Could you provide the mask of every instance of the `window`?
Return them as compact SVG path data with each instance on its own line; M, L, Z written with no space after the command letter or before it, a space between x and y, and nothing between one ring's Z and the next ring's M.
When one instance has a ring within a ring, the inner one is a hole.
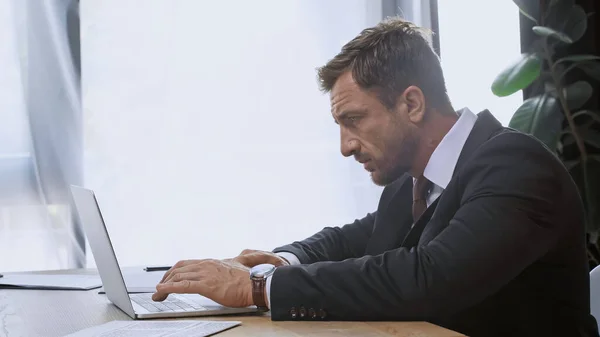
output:
M522 102L522 95L516 94L508 97L500 98L493 95L490 88L494 79L509 63L520 55L519 11L517 6L511 1L452 0L454 1L438 1L441 56L442 64L450 97L455 108L469 107L475 113L488 108L505 126Z

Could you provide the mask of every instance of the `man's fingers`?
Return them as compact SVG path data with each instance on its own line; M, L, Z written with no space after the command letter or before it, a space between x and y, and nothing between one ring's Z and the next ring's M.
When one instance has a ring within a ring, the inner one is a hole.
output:
M166 283L161 283L156 286L156 292L152 296L153 301L163 301L167 298L169 294L178 292L173 290L175 289L174 282L164 282ZM178 289L189 289L191 286L191 282L188 280L184 280L179 282L178 283Z
M165 276L161 282L162 283L170 282L174 276L174 275L182 273L197 272L201 267L197 264L192 264L185 266L173 270L168 274L170 275L165 275Z
M163 285L168 284L178 284L179 290L182 287L187 287L191 285L189 282L194 282L202 280L203 273L199 271L205 263L212 261L213 260L189 260L185 261L180 261L169 270L163 277L161 281L156 287L157 291L156 293L152 295L152 299L156 301L164 301L168 296L170 287L164 288Z
M165 300L167 298L168 294L156 291L152 296L152 300L154 301L161 302Z
M182 280L178 282L169 282L158 284L156 288L157 292L152 295L152 299L156 301L162 301L167 298L168 295L173 293L182 294L194 293L201 294L206 290L203 282L199 281Z
M166 272L165 272L159 283L163 283L170 274L170 273L173 269L173 267L172 267Z
M158 283L164 283L173 272L178 269L187 266L199 263L200 262L205 261L203 260L181 260L171 267L163 276L160 282Z
M203 274L203 273L195 271L191 271L193 272L181 272L173 273L164 283L176 282L180 282L185 280L194 281L198 281L202 280Z

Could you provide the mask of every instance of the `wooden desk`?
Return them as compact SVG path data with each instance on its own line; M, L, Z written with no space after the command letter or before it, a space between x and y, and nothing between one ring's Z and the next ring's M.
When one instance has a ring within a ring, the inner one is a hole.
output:
M87 291L56 291L0 289L0 337L44 337L63 336L91 326L98 325L114 320L129 320L132 319L109 302L105 295L98 294L98 289ZM268 315L255 315L252 316L204 317L196 319L205 320L230 320L241 321L242 325L217 335L221 337L248 336L359 336L364 337L375 336L446 337L456 337L464 335L424 322L273 322ZM70 270L72 271L50 272L46 273L94 273L89 270Z

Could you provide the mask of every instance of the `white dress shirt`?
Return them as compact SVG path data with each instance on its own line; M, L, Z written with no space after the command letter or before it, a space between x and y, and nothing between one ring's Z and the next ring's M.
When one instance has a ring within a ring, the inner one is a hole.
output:
M441 194L450 182L463 147L475 124L477 116L466 107L458 111L460 116L458 120L440 142L432 154L425 168L423 175L434 184L427 198L427 206L429 207ZM287 252L281 252L277 254L287 260L291 265L300 264L299 259L294 254ZM267 306L270 307L270 289L272 276L267 278L266 286L267 298Z
M432 154L424 170L423 176L434 184L427 199L427 206L431 205L448 185L451 179L459 157L463 147L475 124L477 116L467 108L463 108L457 112L461 115L458 120L440 142Z

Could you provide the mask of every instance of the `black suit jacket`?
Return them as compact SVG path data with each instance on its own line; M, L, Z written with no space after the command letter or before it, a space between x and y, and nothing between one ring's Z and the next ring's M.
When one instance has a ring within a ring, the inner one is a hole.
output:
M271 285L271 316L276 320L425 320L471 336L598 336L596 322L590 314L589 295L589 276L585 246L584 211L576 186L560 161L545 147L532 137L503 127L487 110L479 114L477 121L463 148L451 180L445 190L414 225L411 213L412 197L412 178L406 175L384 189L376 212L343 227L328 227L309 238L273 250L291 252L298 257L302 265L280 267L275 271Z

